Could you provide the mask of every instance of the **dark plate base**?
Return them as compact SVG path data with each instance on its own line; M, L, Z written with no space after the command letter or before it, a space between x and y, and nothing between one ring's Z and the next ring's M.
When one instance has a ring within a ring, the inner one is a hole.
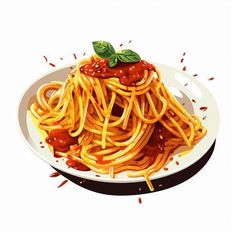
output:
M145 181L141 182L131 183L111 183L101 182L90 180L85 179L71 175L54 168L57 171L62 175L71 181L80 186L89 190L94 191L100 193L114 195L133 195L138 194L151 193ZM155 189L154 191L160 191L177 185L187 180L193 176L202 169L204 165L208 162L214 150L216 141L216 139L210 148L204 155L204 156L195 163L187 168L181 171L171 175L158 179L152 180L153 185ZM99 176L98 179L99 181Z

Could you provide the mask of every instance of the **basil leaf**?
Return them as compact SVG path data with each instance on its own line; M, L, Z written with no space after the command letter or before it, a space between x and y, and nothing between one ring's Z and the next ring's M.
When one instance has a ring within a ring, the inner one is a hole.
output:
M108 61L109 67L113 67L117 64L118 60L117 56L118 55L114 54L110 56Z
M126 49L124 50L123 50L117 53L118 59L122 62L137 62L141 60L140 56L135 52L131 50L127 49Z
M113 54L115 54L115 51L113 47L109 42L103 41L95 41L94 43L93 41L93 46L94 50L99 57L104 58L108 58Z

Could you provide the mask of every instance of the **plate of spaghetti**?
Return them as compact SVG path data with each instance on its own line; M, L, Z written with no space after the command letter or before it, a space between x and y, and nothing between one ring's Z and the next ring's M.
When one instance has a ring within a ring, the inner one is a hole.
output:
M97 41L92 43L96 54L88 58L83 58L76 64L57 69L41 77L26 90L20 102L18 115L20 128L26 142L33 151L42 159L52 166L68 174L90 180L112 183L119 183L146 182L151 192L155 189L151 180L174 174L192 165L201 158L215 141L219 124L219 113L214 99L206 87L191 75L169 66L145 61L134 51L127 49L116 52L110 43L103 41Z

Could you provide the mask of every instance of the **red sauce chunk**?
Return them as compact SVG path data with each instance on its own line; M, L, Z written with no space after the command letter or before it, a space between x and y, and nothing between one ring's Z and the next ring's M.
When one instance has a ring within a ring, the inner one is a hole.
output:
M46 137L46 142L50 145L52 145L54 149L54 153L56 151L65 152L69 150L71 145L77 144L78 140L78 137L71 137L68 132L68 130L64 129L57 129L49 132L47 139Z
M136 82L140 81L144 76L144 71L147 70L155 70L155 67L151 64L143 60L133 63L124 63L119 61L115 67L111 68L109 67L108 60L106 59L103 59L99 60L93 60L91 63L83 65L80 69L84 74L101 79L106 79L111 77L115 77L119 78L121 84L125 85L126 86L135 86Z
M91 169L89 168L83 164L77 161L69 159L69 160L66 161L67 166L73 168L77 170L84 171L88 171Z

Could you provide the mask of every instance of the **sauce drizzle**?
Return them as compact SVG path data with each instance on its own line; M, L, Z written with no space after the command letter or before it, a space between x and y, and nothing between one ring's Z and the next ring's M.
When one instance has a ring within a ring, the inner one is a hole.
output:
M212 77L208 79L209 81L214 80L214 77Z
M55 67L56 65L52 63L49 63L50 66Z
M57 186L57 188L59 188L65 185L68 181L67 179L63 181L62 181L60 185Z
M140 196L138 199L139 204L142 204L142 200Z
M56 177L60 176L60 173L59 172L55 172L49 175L51 176L48 177Z
M70 159L66 161L66 163L69 168L71 168L82 171L88 171L91 169L89 168L83 164L75 160Z
M48 60L46 56L45 56L43 56L47 64Z
M204 106L199 108L201 109L199 110L205 111L209 108Z

